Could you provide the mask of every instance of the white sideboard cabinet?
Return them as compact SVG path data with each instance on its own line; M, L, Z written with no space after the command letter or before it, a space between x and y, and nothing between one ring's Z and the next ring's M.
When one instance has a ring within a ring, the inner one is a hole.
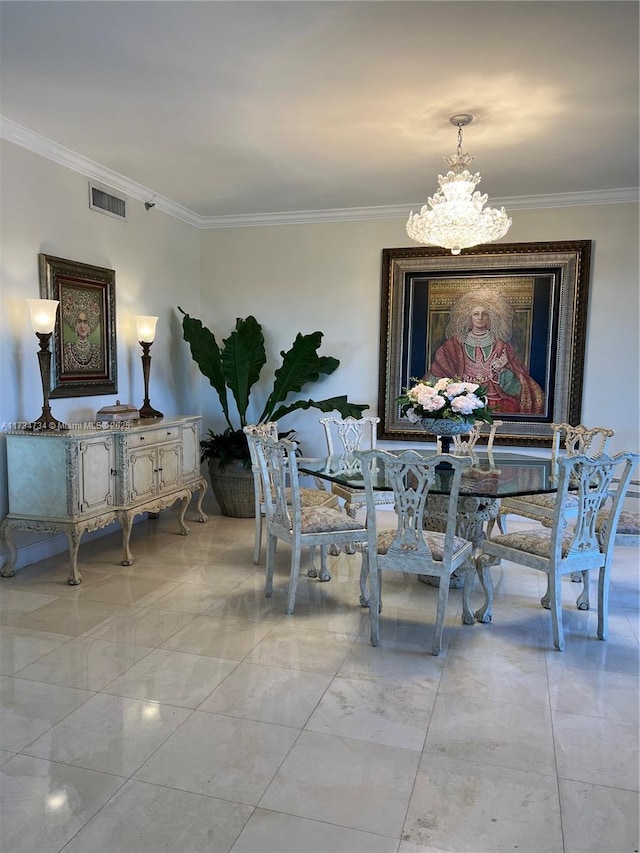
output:
M208 520L201 506L207 484L200 471L200 416L188 416L109 424L104 428L42 432L13 431L6 434L9 501L9 513L0 525L0 535L9 549L9 560L0 572L3 577L14 576L17 553L12 532L16 530L28 531L65 532L69 543L70 563L69 584L76 585L82 580L77 564L78 549L83 533L104 527L117 520L122 525L123 537L122 565L131 565L134 559L130 549L130 534L135 517L145 512L156 513L182 499L179 517L180 534L190 533L183 518L193 493L197 491L196 519L201 522Z

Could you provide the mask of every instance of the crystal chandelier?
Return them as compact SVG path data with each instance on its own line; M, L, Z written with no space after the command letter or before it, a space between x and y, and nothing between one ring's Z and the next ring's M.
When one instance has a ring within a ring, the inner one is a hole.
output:
M512 223L504 208L483 208L489 198L487 194L482 195L474 189L481 180L480 173L471 174L467 168L475 158L467 153L462 153L462 128L473 122L473 115L459 114L449 117L449 123L458 128L458 144L456 153L444 158L451 168L445 176L438 175L439 188L417 214L411 212L406 227L409 237L420 243L448 248L454 256L460 253L462 249L497 240L506 234Z

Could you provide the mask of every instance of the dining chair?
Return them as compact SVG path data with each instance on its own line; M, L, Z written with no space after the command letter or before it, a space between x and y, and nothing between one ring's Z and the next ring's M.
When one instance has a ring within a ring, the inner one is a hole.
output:
M320 418L324 431L328 455L357 452L376 449L376 426L381 421L379 417L367 416L360 418L349 416L345 418L332 417ZM354 519L358 509L366 506L366 499L363 490L340 484L332 483L332 493L344 501L344 507L347 514ZM375 494L375 501L378 506L393 505L393 494L381 491Z
M250 440L251 435L278 440L277 422L267 422L263 424L248 425L242 429L247 437L254 483L255 513L255 538L253 564L259 564L261 558L263 521L265 514L265 505L262 481L256 446L254 442ZM320 483L317 488L304 487L300 488L301 499L303 506L323 506L338 507L338 498Z
M606 451L609 439L615 434L614 430L601 427L588 428L583 425L572 426L566 423L552 424L551 462L554 473L561 455L568 456L583 455L596 459ZM555 493L548 494L527 494L522 496L502 498L496 520L501 533L506 534L506 517L511 514L538 521L547 527L552 526L557 498ZM577 497L569 492L564 499L567 504L565 519L575 518L577 510ZM491 535L494 525L493 519L489 524L487 534Z
M475 568L472 543L456 535L457 508L462 472L473 464L471 458L446 455L425 456L415 451L406 451L396 456L380 449L360 453L365 485L367 513L367 547L363 555L363 565L368 577L370 621L370 641L373 646L379 645L379 615L381 607L381 577L383 571L434 576L440 578L432 653L435 657L440 653L444 620L448 601L450 575L460 567L465 567L465 583L463 597L463 621L469 625L475 621L469 606L469 599ZM424 529L425 510L430 491L443 476L450 480L448 518L445 532ZM397 515L396 529L378 531L373 471L384 466L386 480L391 487ZM450 466L446 471L437 468L446 461Z
M597 637L605 641L608 634L608 605L611 564L617 523L628 486L640 458L638 453L624 452L612 457L601 453L597 459L582 455L570 455L558 460L558 489L551 526L499 535L483 542L479 566L483 586L491 599L491 583L489 567L497 564L503 559L535 569L546 574L548 579L547 590L540 603L551 611L554 646L561 651L565 646L562 622L561 579L563 575L579 571L586 582L580 600L589 607L588 571L599 568ZM566 500L570 488L577 485L575 523L572 527L567 524L567 515L571 509ZM598 537L597 518L607 503L607 525L602 539Z
M290 615L294 611L302 548L319 546L321 557L320 581L330 580L330 574L327 568L327 550L333 543L340 544L366 541L366 532L362 524L338 509L324 505L306 507L302 505L295 443L284 439L278 441L257 437L253 437L262 478L265 501L265 514L268 538L265 583L265 597L272 596L274 566L278 539L287 542L291 547L290 578L286 613Z

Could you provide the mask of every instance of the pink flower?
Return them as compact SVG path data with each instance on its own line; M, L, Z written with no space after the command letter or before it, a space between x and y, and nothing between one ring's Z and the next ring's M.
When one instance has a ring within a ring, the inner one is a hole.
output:
M426 406L427 401L436 396L439 396L433 387L423 384L418 384L408 392L408 396L419 405Z
M435 395L429 396L420 402L420 404L427 412L435 412L443 408L446 404L446 399L437 394Z

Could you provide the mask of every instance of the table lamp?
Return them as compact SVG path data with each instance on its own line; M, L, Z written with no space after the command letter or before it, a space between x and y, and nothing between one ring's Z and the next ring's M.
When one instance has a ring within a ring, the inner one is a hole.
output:
M63 429L64 425L52 416L49 403L50 389L51 353L49 348L51 336L54 330L56 317L59 301L44 299L26 299L30 312L32 327L39 341L40 349L37 354L39 363L43 394L43 406L41 416L30 424L31 430L46 430Z
M150 348L154 340L157 321L159 317L153 316L139 315L135 315L134 319L136 323L136 331L138 340L143 350L142 360L144 383L144 402L142 407L139 411L140 418L148 418L163 417L163 413L151 407L149 397L149 380L151 357L149 353Z

